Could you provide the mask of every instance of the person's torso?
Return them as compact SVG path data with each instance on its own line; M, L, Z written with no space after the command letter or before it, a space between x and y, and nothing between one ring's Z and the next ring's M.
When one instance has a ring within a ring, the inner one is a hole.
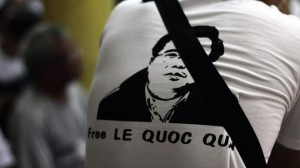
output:
M230 146L230 140L226 141L227 133L217 124L197 124L188 122L180 123L151 123L127 119L123 121L119 117L115 122L113 118L120 113L131 113L129 108L125 110L129 105L138 106L130 99L137 99L144 102L144 97L133 97L141 90L133 84L131 91L125 91L119 86L135 74L148 66L152 56L152 50L155 44L167 33L160 16L153 2L143 3L137 0L131 0L123 3L115 9L106 26L101 41L100 54L89 100L88 133L88 168L92 168L101 165L115 167L153 167L197 167L201 162L203 167L239 167L243 166L237 153ZM274 8L269 7L260 2L252 0L212 1L182 0L181 4L192 26L208 26L215 27L219 33L218 38L223 41L224 53L214 64L229 87L238 100L254 129L262 146L267 161L278 134L283 117L292 107L298 94L299 74L300 60L296 52L300 41L300 33L296 31L300 26L298 19L282 14ZM200 41L207 54L211 49L211 41L202 37ZM106 117L110 120L101 119L101 112L100 108L118 112ZM191 143L185 144L179 141L175 143L171 142L174 135L175 141L177 134L181 138L185 135L186 140L191 139ZM108 149L110 153L106 156L118 157L119 161L110 160L105 156ZM167 139L163 142L159 142L163 136L165 130ZM154 143L146 140L153 135ZM106 132L106 138L101 138L101 132ZM119 134L124 135L123 140L118 138ZM163 84L163 81L157 81L157 84ZM127 96L117 96L122 93ZM127 133L130 140L126 140ZM170 135L171 141L167 141ZM115 88L119 88L112 92Z

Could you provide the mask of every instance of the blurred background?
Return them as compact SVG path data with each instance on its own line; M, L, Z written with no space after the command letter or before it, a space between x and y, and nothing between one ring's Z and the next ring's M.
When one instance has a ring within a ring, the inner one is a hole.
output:
M62 26L70 32L75 42L82 51L83 61L83 72L82 76L80 80L85 88L88 89L91 83L96 63L100 36L104 26L113 8L117 1L113 0L44 0L45 12L45 20L58 25Z
M99 43L102 31L109 16L118 1L112 0L0 0L0 129L0 168L23 168L44 167L83 168L85 160L86 114L86 107L87 95L93 76L99 50Z

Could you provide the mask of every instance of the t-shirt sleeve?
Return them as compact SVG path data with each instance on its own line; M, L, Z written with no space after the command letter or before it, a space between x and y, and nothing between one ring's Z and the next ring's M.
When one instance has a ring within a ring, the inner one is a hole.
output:
M288 148L296 150L300 150L300 121L299 123L300 115L300 98L298 98L298 99L291 111L285 117L283 121L281 130L278 137L277 142L282 145Z

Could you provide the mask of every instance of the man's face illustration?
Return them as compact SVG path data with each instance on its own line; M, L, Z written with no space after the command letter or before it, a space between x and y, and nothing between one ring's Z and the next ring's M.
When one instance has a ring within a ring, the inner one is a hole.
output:
M163 99L169 99L173 98L177 96L179 90L188 84L194 83L192 79L183 62L180 57L180 56L172 42L168 42L164 48L160 51L158 56L152 61L148 67L148 71L149 87L150 91L151 91L158 96Z

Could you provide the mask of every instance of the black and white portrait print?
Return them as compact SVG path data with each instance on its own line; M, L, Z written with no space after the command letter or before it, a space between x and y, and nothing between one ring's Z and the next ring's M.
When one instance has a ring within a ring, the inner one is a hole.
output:
M99 120L131 121L148 122L175 123L200 124L215 125L217 122L202 96L195 92L196 87L192 78L173 43L169 34L167 34L158 41L152 49L152 56L147 67L141 70L127 79L117 88L112 91L101 100L99 104L97 118ZM198 38L208 38L211 42L209 57L212 62L217 61L220 56L224 54L224 48L222 40L219 39L219 32L215 27L205 26L196 26L193 29Z

